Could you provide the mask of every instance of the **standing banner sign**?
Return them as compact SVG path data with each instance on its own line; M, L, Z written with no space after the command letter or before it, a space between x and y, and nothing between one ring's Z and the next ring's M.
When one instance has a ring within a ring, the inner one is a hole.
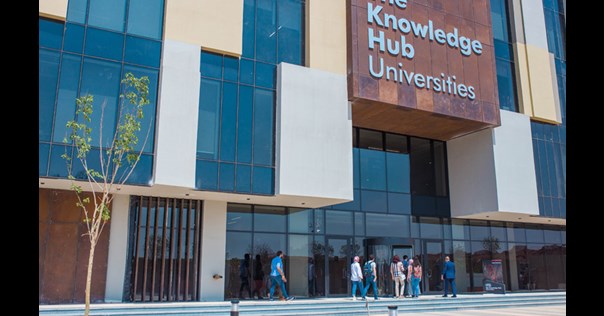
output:
M502 259L496 259L490 260L484 259L486 260L482 260L483 274L483 285L484 291L488 293L505 294L505 285L503 279Z

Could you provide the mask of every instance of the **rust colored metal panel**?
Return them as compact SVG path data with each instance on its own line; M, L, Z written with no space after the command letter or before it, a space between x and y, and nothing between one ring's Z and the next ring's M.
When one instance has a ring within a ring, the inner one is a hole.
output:
M391 132L442 140L449 140L462 135L498 125L492 122L500 122L498 108L493 108L490 104L498 104L496 92L496 77L489 4L488 0L409 0L405 9L388 2L365 0L352 0L347 2L348 50L348 91L353 110L353 125ZM471 45L472 41L479 41L483 49L476 48L467 53L465 45ZM396 25L385 25L386 14L398 18ZM409 50L401 50L403 46L412 48L414 56L406 55ZM416 120L424 118L429 120L420 124ZM380 42L384 43L384 52L380 48ZM440 38L444 38L445 44L438 42ZM395 74L394 68L404 75Z
M107 222L100 236L95 250L92 277L91 302L96 303L103 302L105 295L106 275L108 259L109 235L110 224ZM75 300L78 302L84 302L85 298L86 278L90 246L87 236L83 236L88 230L83 222L78 225L78 257L76 267L75 292Z
M43 271L44 279L42 291L40 295L40 301L48 304L69 303L73 303L76 265L78 237L78 229L77 224L65 223L57 223L49 226L49 231L44 266Z

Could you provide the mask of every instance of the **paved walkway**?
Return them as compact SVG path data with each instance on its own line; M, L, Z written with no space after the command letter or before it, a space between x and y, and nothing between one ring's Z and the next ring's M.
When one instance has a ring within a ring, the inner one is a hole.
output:
M481 316L485 315L500 316L566 316L566 305L552 305L550 306L540 306L516 308L497 308L491 309L469 310L435 312L420 312L415 314L420 314L423 316ZM388 313L375 315L378 316L388 316ZM405 315L410 315L406 313L399 313L397 314L403 316Z

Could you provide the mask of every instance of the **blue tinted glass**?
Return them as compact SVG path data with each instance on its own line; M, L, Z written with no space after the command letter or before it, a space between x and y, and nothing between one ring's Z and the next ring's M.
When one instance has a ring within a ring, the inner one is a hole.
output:
M41 49L39 51L39 125L39 140L50 141L51 137L55 101L56 97L58 74L60 55L58 52Z
M554 10L554 3L558 2L556 1L558 0L543 0L543 4L544 8L552 10Z
M58 145L54 145L51 147L50 164L48 174L48 176L53 177L68 177L67 161L60 156L66 153L71 156L72 147L68 146Z
M83 24L85 23L86 12L87 6L87 0L69 0L68 3L67 17L67 21L73 22L77 22Z
M126 36L126 45L124 59L125 62L159 68L160 60L161 46L161 42L149 40L131 36Z
M335 211L329 211L325 211L325 220L326 234L339 235L350 235L353 230L353 212Z
M435 197L431 196L413 195L412 198L412 215L421 215L432 216L437 215Z
M222 63L223 57L220 55L204 51L202 51L201 54L200 64L200 68L201 76L219 79L222 79Z
M64 45L63 50L67 51L81 54L83 49L84 35L84 27L76 24L67 23L66 25Z
M278 22L279 24L277 28L278 46L278 62L284 62L301 65L302 64L303 44L302 34L303 18L302 16L304 8L301 0L283 0L278 2Z
M251 190L251 168L250 166L238 164L237 166L236 164L236 191L242 193L249 193Z
M387 201L388 201L386 192L381 192L365 190L361 190L361 210L371 212L378 212L387 213Z
M566 218L566 199L561 199L560 204L560 217L562 218Z
M506 42L498 40L494 40L495 50L495 57L505 59L509 61L512 60L513 53L512 50L512 46Z
M250 84L250 85L254 84L254 62L246 59L241 59L240 64L240 81L241 83Z
M120 85L121 71L121 65L117 63L89 58L85 58L82 74L82 79L80 93L82 95L90 94L94 97L93 110L91 121L96 123L91 125L92 129L91 137L93 146L99 146L100 127L98 122L102 122L102 140L103 146L108 147L111 145L115 130Z
M276 49L277 37L276 30L277 32L276 17L276 0L257 0L256 17L256 59L259 60L271 63L276 63Z
M88 152L86 160L87 166L91 171L93 170L98 172L102 172L101 169L100 159L99 155L100 151L97 149L92 149ZM80 179L87 179L86 172L80 160L76 159L72 163L72 174L75 178ZM124 167L128 164L124 161L123 167L119 169L117 178L119 178L126 168Z
M228 163L220 163L219 170L219 191L227 191L232 192L235 188L235 165Z
M197 158L218 159L218 137L221 90L221 83L218 81L201 78L198 121L197 150Z
M390 213L411 214L411 197L409 194L395 193L388 193L388 212Z
M49 158L50 145L48 144L39 144L39 176L45 176L47 175L47 171Z
M250 58L254 58L255 29L255 0L244 0L243 23L243 29L242 56Z
M239 105L237 117L237 122L238 126L237 131L237 162L251 163L252 143L252 120L253 88L243 85L239 87Z
M450 217L450 201L449 197L436 197L436 202L437 216L442 217Z
M255 89L254 111L253 140L253 158L254 164L271 165L273 164L273 104L274 104L273 99L274 92L261 89Z
M129 0L128 19L128 24L127 31L128 33L147 37L159 40L161 40L162 36L163 16L164 0Z
M355 212L354 214L355 228L355 235L357 236L361 236L365 235L365 213L359 212Z
M140 159L137 164L130 176L126 182L128 184L152 185L153 177L153 156L145 154L141 155Z
M201 160L197 160L196 167L196 188L203 190L217 190L218 172L218 163L214 162Z
M500 107L502 109L510 111L517 112L515 98L515 91L514 72L512 63L500 59L496 59L497 79Z
M61 49L63 34L64 24L43 19L39 19L39 46L44 47L57 49Z
M540 172L543 194L545 196L551 196L551 191L549 178L548 171L548 163L546 149L546 143L543 141L539 141L538 144L539 150L539 154Z
M90 0L90 4L88 20L88 25L123 32L124 28L125 16L126 0Z
M362 189L382 190L386 191L386 176L385 153L386 152L366 149L360 149L360 164L361 186Z
M58 96L53 136L53 142L63 142L63 139L67 137L69 132L66 127L67 122L74 119L76 108L76 98L78 95L78 86L80 77L81 57L74 55L64 53L62 57Z
M506 6L508 1L502 0L490 0L491 7L492 27L494 39L509 42L508 31L508 19Z
M235 81L235 83L238 79L239 64L239 60L240 59L231 57L225 56L223 61L224 65L224 80L231 81Z
M337 204L332 206L333 209L350 210L361 210L361 205L360 201L361 201L360 195L361 195L360 190L355 189L353 192L354 196L353 201L345 203Z
M124 35L122 34L106 31L88 27L86 35L85 54L117 60L122 60Z
M420 228L421 238L443 239L443 233L442 226L440 222L439 218L422 217L420 223Z
M253 167L252 193L259 194L266 194L268 195L273 194L274 186L274 179L273 175L274 169L270 168L258 167Z
M556 180L556 175L555 160L553 150L553 143L547 141L546 146L547 155L548 167L548 172L550 180L551 188L550 186L551 191L551 195L549 196L555 197L559 196L558 195L558 187L556 184L557 178Z
M235 161L236 139L236 133L237 101L237 94L238 85L224 81L223 86L222 105L221 120L220 143L220 161Z
M353 148L353 188L356 189L360 188L360 156L359 149L357 148Z
M255 83L258 86L274 89L274 80L276 66L259 62L256 62Z
M149 80L149 89L148 96L150 103L143 107L143 117L141 121L141 130L136 133L138 139L138 143L135 147L135 150L139 150L144 147L144 152L149 153L153 153L155 130L155 123L157 99L158 81L158 70L154 70L146 68L127 65L124 68L124 73L131 72L134 76L139 77L146 76Z
M366 214L366 236L391 237L393 234L393 232L397 232L396 235L400 237L401 233L408 232L409 222L408 216L397 215L375 214Z
M386 153L387 173L387 187L389 192L410 193L410 171L409 154Z

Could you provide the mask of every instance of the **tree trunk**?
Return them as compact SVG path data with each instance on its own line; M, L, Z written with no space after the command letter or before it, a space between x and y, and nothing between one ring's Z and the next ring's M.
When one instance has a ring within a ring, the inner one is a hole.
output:
M94 253L96 244L96 243L97 242L91 242L91 246L89 254L87 273L86 283L85 296L85 316L89 316L90 308L91 285L92 272L93 268Z

